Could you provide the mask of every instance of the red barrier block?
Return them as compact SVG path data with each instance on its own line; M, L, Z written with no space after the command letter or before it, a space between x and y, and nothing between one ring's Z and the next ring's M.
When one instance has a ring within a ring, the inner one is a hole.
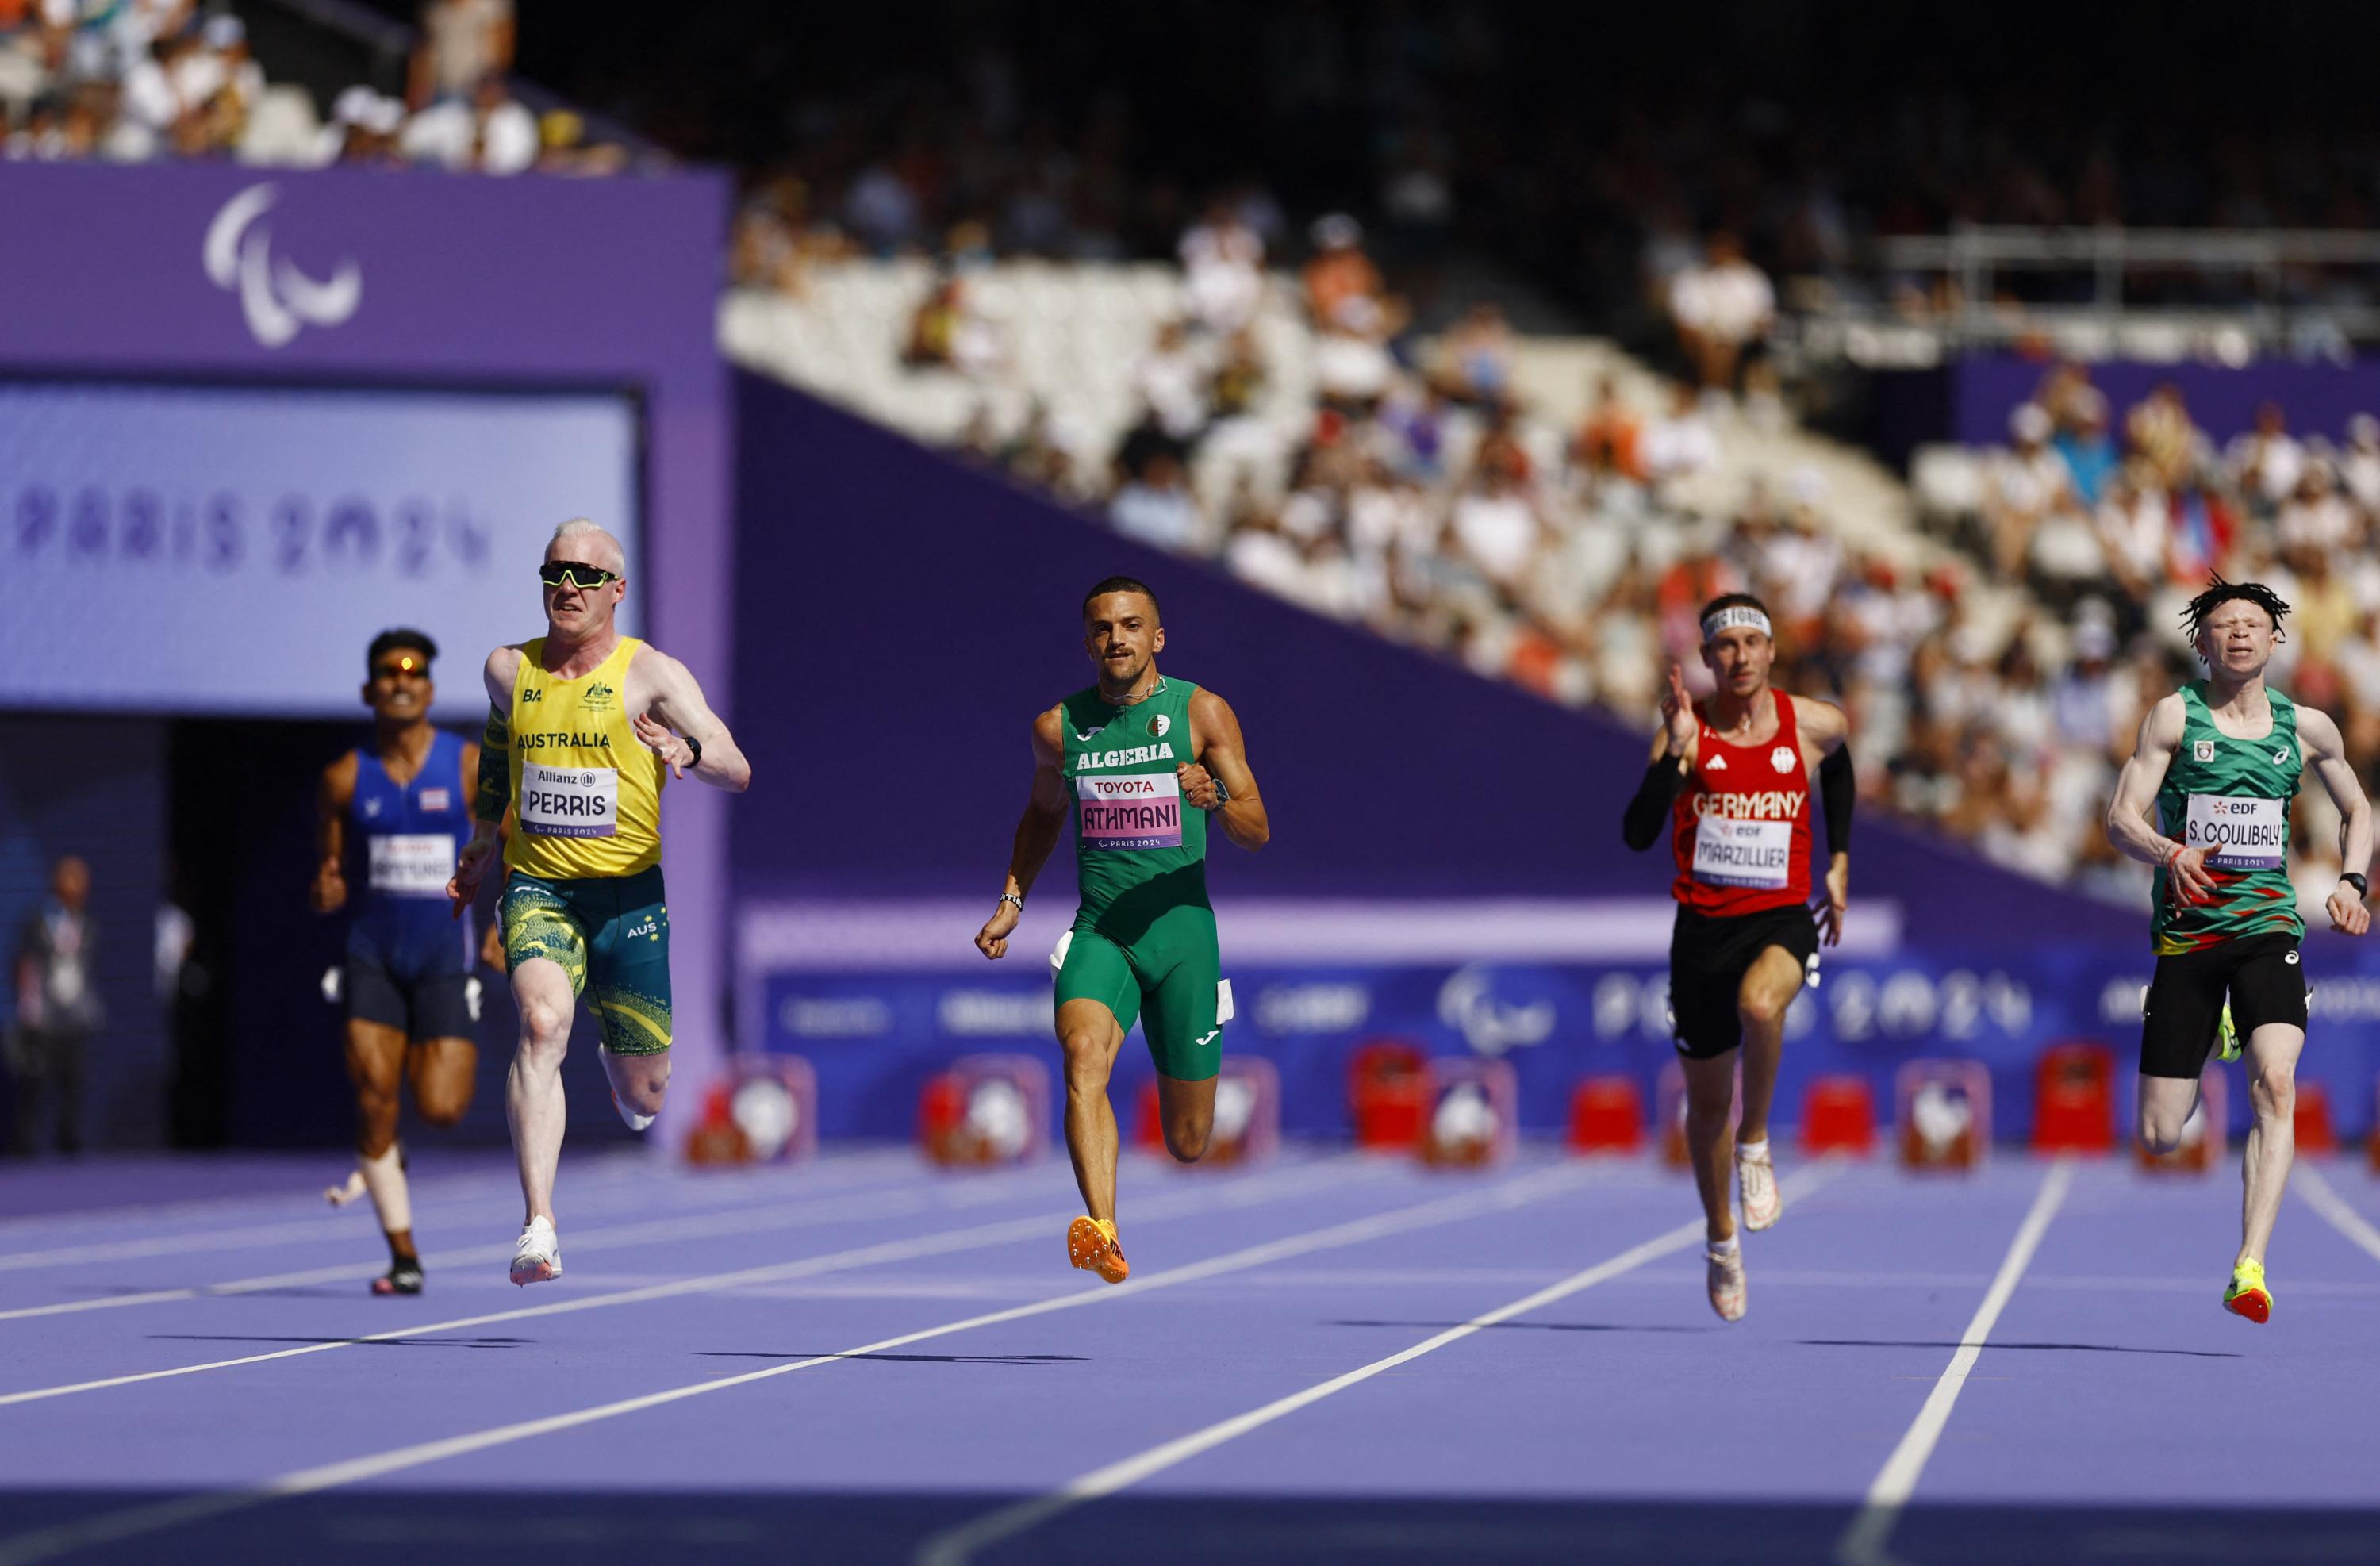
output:
M1605 1075L1585 1078L1574 1089L1570 1113L1569 1146L1575 1152L1633 1154L1641 1149L1644 1138L1644 1109L1641 1094L1634 1080L1627 1076Z
M1426 1074L1429 1108L1428 1122L1417 1149L1424 1162L1438 1166L1478 1166L1500 1162L1512 1157L1517 1147L1517 1075L1510 1062L1457 1056L1432 1061Z
M1428 1099L1426 1054L1419 1046L1403 1040L1376 1040L1358 1047L1350 1058L1350 1106L1358 1147L1404 1149L1415 1147L1421 1140Z
M1046 1062L1033 1055L984 1054L961 1057L948 1071L929 1079L921 1094L919 1126L921 1147L929 1159L941 1165L966 1167L1005 1166L1030 1161L1047 1149L1050 1120L1050 1073Z
M2051 1046L2044 1050L2036 1068L2035 1106L2033 1145L2036 1151L2103 1156L2113 1149L2115 1138L2114 1058L2107 1047L2089 1042L2070 1042Z
M1874 1094L1865 1077L1849 1074L1821 1076L1810 1085L1805 1094L1802 1123L1802 1142L1805 1154L1840 1153L1864 1157L1874 1153L1876 1135Z
M1896 1127L1900 1158L1903 1167L1924 1171L1969 1171L1984 1163L1991 1145L1991 1085L1987 1071L1979 1062L1927 1059L1907 1062L1896 1074Z
M2157 1172L2204 1174L2217 1168L2228 1141L2228 1074L2211 1062L2201 1076L2199 1104L2183 1125L2180 1143L2170 1153L2154 1154L2135 1141L2136 1160L2143 1170Z
M2294 1124L2297 1152L2301 1155L2320 1156L2335 1155L2339 1147L2325 1085L2322 1082L2301 1080L2295 1084Z

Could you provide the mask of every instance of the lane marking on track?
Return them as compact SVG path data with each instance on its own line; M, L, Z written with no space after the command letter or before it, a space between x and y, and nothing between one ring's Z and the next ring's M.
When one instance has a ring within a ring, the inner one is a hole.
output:
M92 1243L0 1255L0 1273L221 1250L265 1249L279 1245L332 1243L355 1238L355 1224L325 1206L323 1210L305 1219L224 1229L167 1233L131 1240ZM414 1203L418 1212L438 1209L432 1222L460 1222L453 1208L499 1200L517 1203L517 1181L507 1180L503 1187L458 1198L452 1193L435 1196L416 1192ZM873 1181L883 1181L889 1188L904 1183L889 1172L853 1171L846 1177L787 1187L781 1195L786 1199L805 1200L814 1196L848 1193ZM577 1188L592 1207L604 1196L635 1189L638 1182L633 1176L582 1182ZM749 1195L722 1188L705 1193L708 1198L689 1205L697 1211L748 1199ZM370 1213L369 1202L358 1203L358 1216Z
M1022 1500L925 1540L915 1554L917 1566L965 1566L975 1551L1026 1533L1056 1516L1126 1488L1148 1477L1354 1386L1500 1324L1572 1296L1650 1262L1703 1242L1706 1222L1697 1218L1510 1303L1467 1319L1393 1354L1079 1476L1045 1495ZM1803 1196L1841 1171L1841 1165L1829 1162L1807 1167L1781 1182L1791 1195Z
M18 1566L235 1512L279 1499L307 1495L810 1369L986 1327L1145 1294L1317 1251L1366 1241L1498 1210L1509 1210L1591 1181L1594 1166L1572 1163L1521 1176L1488 1189L1452 1196L1274 1240L1115 1285L1099 1285L820 1355L574 1411L285 1474L251 1487L184 1497L0 1537L0 1566Z
M572 1251L616 1249L693 1239L766 1232L905 1215L936 1208L962 1208L1017 1200L1024 1196L1012 1183L994 1187L953 1189L940 1200L912 1183L904 1190L833 1194L840 1206L829 1210L806 1202L788 1207L782 1203L573 1232ZM388 1269L384 1256L364 1263L346 1263L201 1285L186 1286L0 1310L0 1322L380 1277ZM509 1260L515 1241L431 1252L422 1258L428 1269Z
M721 1273L663 1282L242 1356L0 1394L0 1408L136 1384L284 1360L377 1342L417 1338L495 1324L739 1288L992 1246L1051 1232L1069 1214L1046 1213ZM1185 1191L1138 1205L1135 1220L1150 1221L1248 1206L1342 1183L1380 1166L1352 1154L1275 1173L1251 1176L1202 1191Z
M2062 1157L2052 1163L1981 1305L1961 1336L1960 1344L1923 1406L1869 1487L1861 1509L1837 1546L1836 1560L1844 1566L1892 1566L1886 1544L1944 1430L1963 1387L2005 1305L2012 1295L2071 1184L2074 1166Z
M2318 1170L2302 1161L2296 1165L2294 1186L2301 1197L2345 1237L2376 1259L2380 1259L2380 1232L2337 1192Z

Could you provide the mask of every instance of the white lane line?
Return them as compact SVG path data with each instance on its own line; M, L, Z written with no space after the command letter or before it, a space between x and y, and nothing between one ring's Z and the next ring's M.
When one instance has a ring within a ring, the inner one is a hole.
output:
M1885 1546L1944 1430L1965 1383L2004 1307L2012 1295L2072 1182L2073 1165L2062 1157L2051 1165L1985 1296L1961 1335L1960 1344L1919 1413L1870 1486L1861 1510L1839 1543L1835 1559L1844 1566L1892 1566Z
M2344 1236L2376 1259L2380 1259L2380 1231L2338 1194L2318 1170L2301 1160L2295 1168L2295 1188L2301 1198Z
M753 1234L906 1215L934 1208L963 1208L1017 1199L1023 1195L1012 1182L994 1187L953 1188L938 1200L911 1183L907 1189L838 1194L838 1206L827 1210L809 1204L733 1209L695 1218L676 1218L573 1232L571 1254L720 1236ZM207 1284L140 1292L0 1310L0 1322L367 1279L386 1271L384 1257L360 1263L346 1263ZM515 1242L507 1241L428 1253L423 1263L430 1269L509 1260Z
M1062 1211L990 1223L733 1271L649 1285L248 1355L0 1394L4 1407L152 1381L277 1361L366 1344L427 1336L501 1323L734 1289L987 1247L1050 1233L1068 1216ZM1367 1165L1355 1154L1276 1175L1255 1176L1203 1191L1187 1191L1136 1205L1135 1220L1146 1221L1254 1205L1360 1176Z
M820 1355L562 1414L284 1474L254 1487L200 1494L120 1511L0 1538L0 1566L18 1566L248 1509L280 1499L306 1495L809 1369L986 1327L1142 1294L1268 1264L1272 1261L1522 1206L1588 1181L1596 1171L1591 1164L1567 1163L1501 1184L1271 1241L1112 1286L1099 1285Z
M310 1217L278 1222L206 1231L183 1231L128 1240L94 1243L0 1255L0 1273L220 1250L261 1249L285 1244L320 1244L352 1237L357 1228L351 1220L327 1207ZM852 1171L837 1179L783 1184L772 1195L784 1200L843 1194L879 1179L890 1185L916 1184L914 1176L905 1181L890 1171ZM451 1193L433 1197L416 1191L415 1205L433 1223L461 1222L457 1208L504 1199L517 1206L517 1181L508 1179L503 1186L458 1199ZM635 1176L576 1183L574 1189L589 1198L580 1206L595 1206L602 1196L637 1188ZM752 1191L720 1187L708 1190L687 1207L696 1211L749 1201Z
M925 1540L916 1554L917 1566L964 1566L976 1551L1029 1531L1058 1515L1128 1487L1147 1478L1363 1382L1506 1321L1536 1310L1701 1242L1705 1222L1697 1218L1508 1304L1468 1319L1395 1354L1075 1478L1048 1494L1020 1501ZM1791 1195L1803 1196L1840 1173L1841 1165L1828 1162L1805 1167L1782 1182Z

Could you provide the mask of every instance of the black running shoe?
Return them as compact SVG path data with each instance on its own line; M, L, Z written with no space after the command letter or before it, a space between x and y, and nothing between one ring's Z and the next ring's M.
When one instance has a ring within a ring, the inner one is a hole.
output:
M371 1281L371 1293L377 1295L418 1295L422 1292L424 1281L423 1270L418 1260L409 1259L395 1262L388 1273Z

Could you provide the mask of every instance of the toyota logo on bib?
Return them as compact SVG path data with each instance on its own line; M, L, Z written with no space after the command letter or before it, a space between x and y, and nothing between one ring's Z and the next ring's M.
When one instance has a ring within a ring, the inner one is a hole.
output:
M202 250L204 272L214 286L237 293L249 331L261 346L275 349L291 342L304 326L333 327L350 320L360 305L361 270L353 259L343 260L328 280L310 278L285 257L273 254L271 227L261 221L280 197L270 182L248 187L226 201L209 225Z

